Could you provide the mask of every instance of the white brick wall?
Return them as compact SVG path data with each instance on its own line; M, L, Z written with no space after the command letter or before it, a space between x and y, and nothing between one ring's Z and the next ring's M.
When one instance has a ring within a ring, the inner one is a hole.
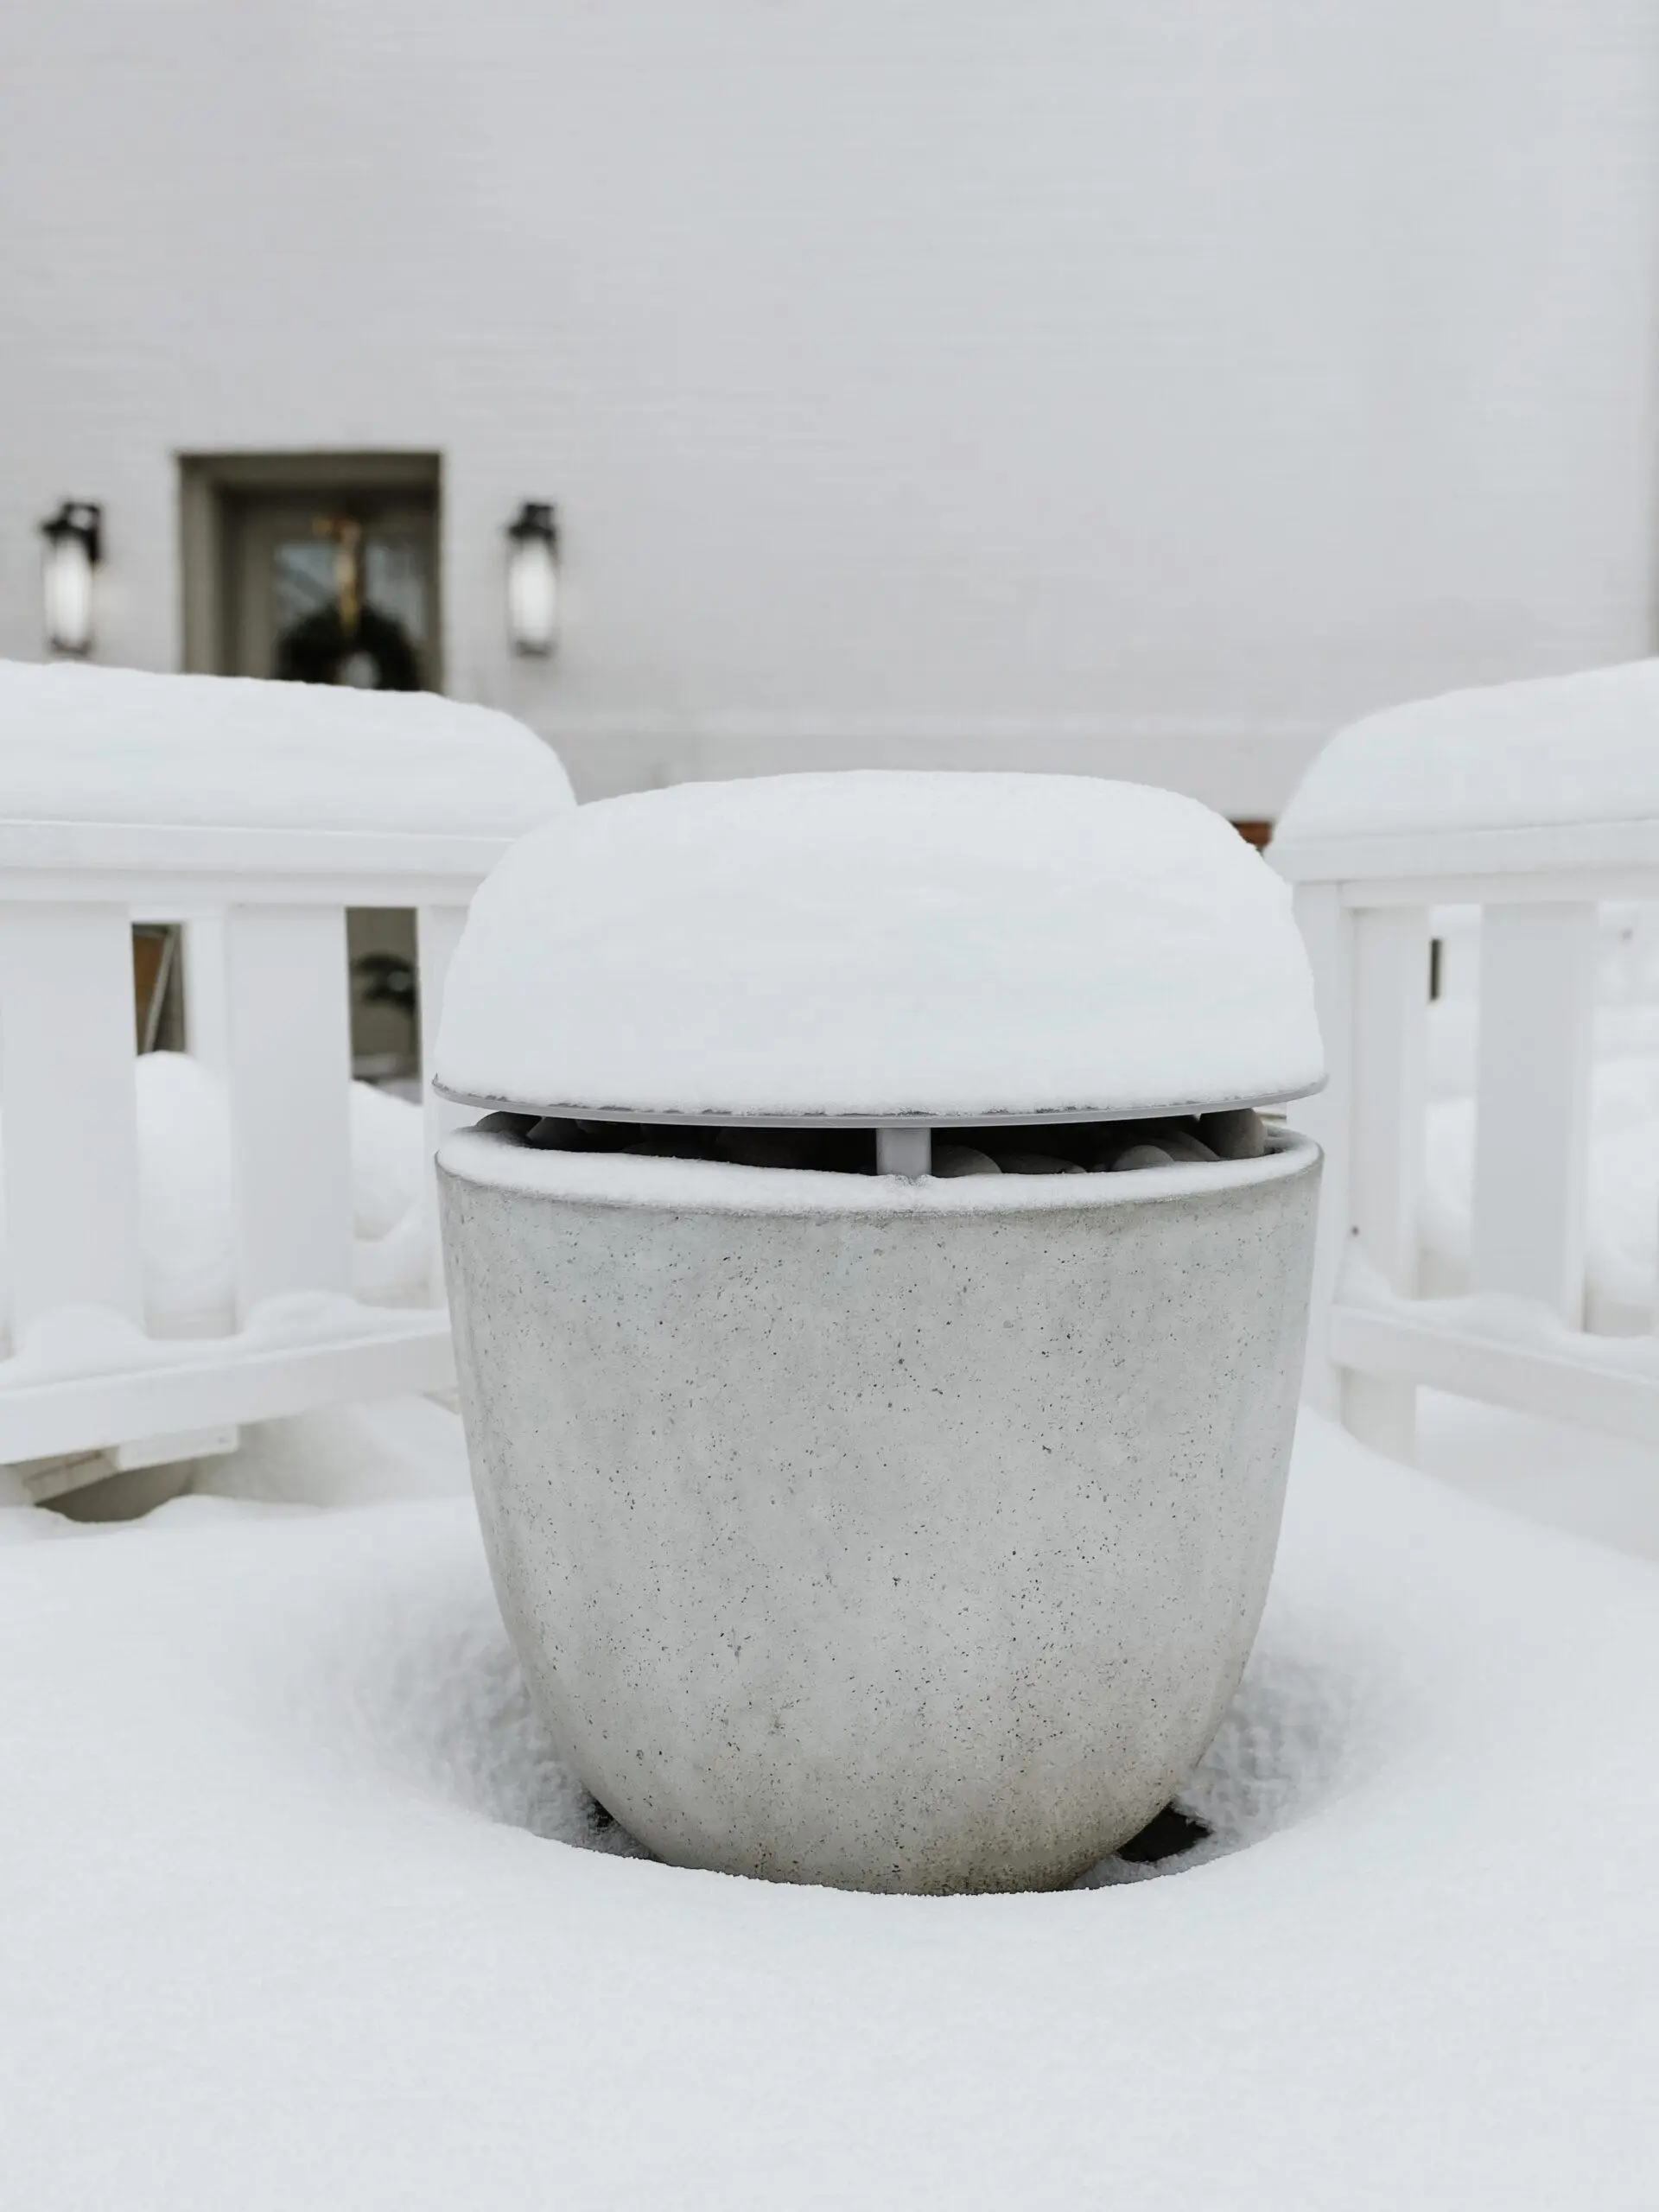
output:
M769 760L949 759L1106 766L1184 785L1240 813L1271 812L1305 751L1338 717L1425 690L1636 655L1651 645L1657 16L1642 0L59 0L0 14L0 652L39 652L36 519L66 493L107 505L101 657L167 667L178 655L175 452L328 447L441 448L444 456L448 675L454 690L511 707L554 734L588 789ZM549 670L512 664L502 638L500 529L524 497L557 499L568 532L566 647Z

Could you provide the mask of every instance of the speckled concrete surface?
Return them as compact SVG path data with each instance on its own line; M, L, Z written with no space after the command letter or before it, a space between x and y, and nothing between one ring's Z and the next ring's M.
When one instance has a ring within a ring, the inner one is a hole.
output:
M541 1193L442 1166L444 1234L473 1474L499 1600L535 1693L582 1780L626 1827L668 1860L785 1880L926 1892L1058 1885L1132 1836L1178 1788L1218 1726L1252 1642L1273 1561L1296 1405L1318 1174L1317 1150L1296 1140L1280 1161L1159 1171L1156 1195L1137 1197L1128 1177L1027 1179L1018 1207L949 1209L936 1184L916 1210L871 1210L868 1178L813 1178L846 1189L844 1207L778 1211Z

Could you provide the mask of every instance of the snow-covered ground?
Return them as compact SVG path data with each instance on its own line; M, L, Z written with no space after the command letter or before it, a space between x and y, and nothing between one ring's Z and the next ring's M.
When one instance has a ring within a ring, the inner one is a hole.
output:
M1273 1597L1245 1688L1187 1798L1217 1832L1192 1859L1058 1896L938 1901L773 1888L634 1859L562 1769L531 1716L490 1593L452 1416L407 1404L277 1423L213 1479L253 1496L186 1497L131 1525L86 1529L27 1507L0 1515L0 1756L8 1816L0 1821L0 2097L4 2200L34 2212L570 2206L970 2208L1177 2202L1243 2211L1652 2206L1659 2194L1659 1883L1654 1879L1659 1777L1649 1751L1659 1623L1653 1567L1470 1503L1305 1421Z
M1417 1464L1463 1493L1550 1528L1566 1530L1659 1562L1659 1452L1628 1440L1426 1389L1419 1394Z

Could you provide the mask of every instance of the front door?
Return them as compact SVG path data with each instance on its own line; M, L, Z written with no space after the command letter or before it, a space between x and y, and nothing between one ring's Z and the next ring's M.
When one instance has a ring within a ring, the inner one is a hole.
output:
M437 465L429 456L230 456L184 463L186 598L196 618L186 647L188 663L227 674L372 689L441 689ZM415 915L398 910L364 909L347 912L353 1068L358 1077L411 1092L419 1075Z

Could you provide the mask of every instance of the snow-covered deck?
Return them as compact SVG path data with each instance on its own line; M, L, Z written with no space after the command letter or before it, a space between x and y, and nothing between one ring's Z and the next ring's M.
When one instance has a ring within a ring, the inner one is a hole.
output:
M78 1533L39 1510L0 1518L50 1540L0 1550L0 1752L13 1819L0 1825L8 2005L0 2014L7 2199L43 2212L99 2203L129 2212L290 2212L294 2206L518 2212L526 2204L676 2206L690 2212L1187 2202L1244 2212L1648 2210L1659 2158L1652 2086L1659 1784L1648 1749L1659 1644L1653 1567L1472 1504L1306 1419L1273 1596L1242 1694L1183 1801L1217 1827L1191 1859L1099 1870L1100 1886L1056 1896L926 1901L772 1887L621 1857L532 1718L491 1592L457 1452L339 1413L295 1425L290 1480L316 1497L390 1485L457 1494L323 1512L195 1497L122 1530Z

